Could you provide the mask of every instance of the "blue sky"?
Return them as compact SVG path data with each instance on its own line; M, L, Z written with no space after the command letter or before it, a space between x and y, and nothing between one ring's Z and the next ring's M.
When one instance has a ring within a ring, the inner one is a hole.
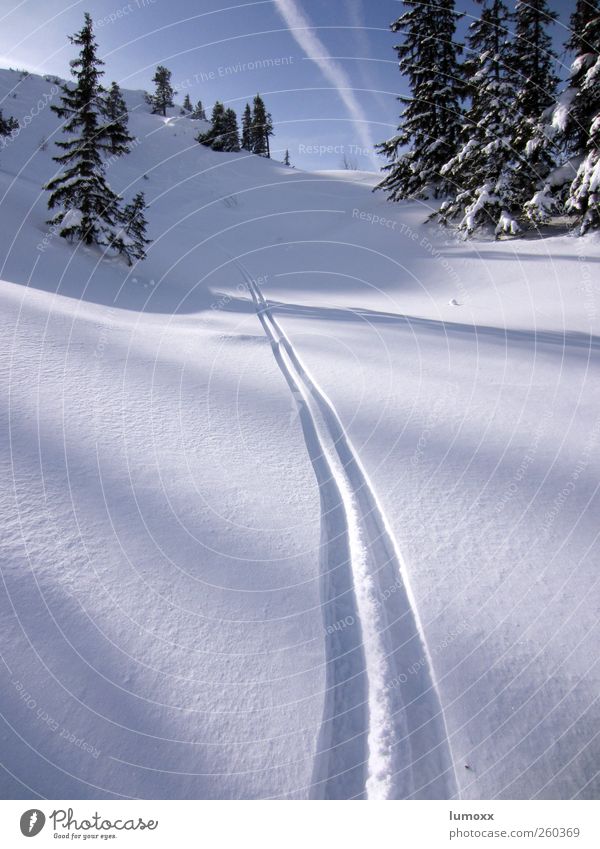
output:
M156 64L168 65L181 98L188 92L193 101L201 98L208 110L217 98L241 112L246 101L260 90L276 122L272 156L282 158L287 147L293 164L306 168L340 168L344 155L359 168L372 169L378 166L369 145L393 134L400 109L395 97L404 90L393 47L397 39L389 30L389 23L401 14L403 4L395 0L265 0L242 3L229 0L21 0L0 0L0 66L14 66L66 76L73 49L65 36L80 28L84 10L92 14L107 76L127 88L149 88ZM573 0L551 0L551 7L559 13L561 23L554 27L557 43L561 43ZM456 4L470 16L476 6L469 0Z

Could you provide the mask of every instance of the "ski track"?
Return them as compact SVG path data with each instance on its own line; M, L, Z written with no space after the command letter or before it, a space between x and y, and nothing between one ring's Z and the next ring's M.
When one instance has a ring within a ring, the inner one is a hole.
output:
M312 797L341 799L458 798L458 785L445 722L426 645L406 579L402 560L377 499L332 403L307 372L287 335L274 317L257 283L239 260L235 260L253 299L259 320L271 344L274 357L296 401L307 448L319 487L321 507L321 586L326 647L326 696L313 775Z

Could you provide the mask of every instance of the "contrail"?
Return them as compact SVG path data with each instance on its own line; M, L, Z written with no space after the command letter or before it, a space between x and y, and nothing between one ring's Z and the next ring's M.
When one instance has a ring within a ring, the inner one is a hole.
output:
M368 119L353 92L351 82L345 71L333 60L327 56L327 50L319 38L312 30L310 21L294 0L274 0L275 6L287 25L294 39L309 58L315 62L329 82L334 86L352 118L357 134L361 141L362 146L370 150L372 162L376 162L373 150L374 145L368 127Z

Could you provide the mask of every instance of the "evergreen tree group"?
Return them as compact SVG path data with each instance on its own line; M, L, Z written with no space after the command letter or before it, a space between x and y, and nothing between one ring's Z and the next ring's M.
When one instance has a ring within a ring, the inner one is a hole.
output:
M437 216L469 233L480 227L493 227L496 233L518 233L525 223L540 225L556 212L576 216L581 232L600 225L600 17L599 0L577 0L570 21L570 34L565 47L574 57L570 77L562 92L557 95L556 58L549 29L558 17L550 10L547 0L518 0L511 10L505 0L476 0L482 11L469 27L463 61L459 61L463 46L455 43L456 15L453 0L405 1L406 12L390 27L404 36L397 49L401 71L408 77L410 96L398 98L405 105L397 135L377 147L389 160L383 170L387 173L378 188L384 189L391 200L413 197L443 197Z
M198 120L202 120L207 121L206 113L201 100L198 101L191 114L191 118Z
M216 151L236 152L242 149L269 158L270 154L269 138L273 135L273 124L271 116L266 109L264 102L258 93L254 98L252 107L247 102L242 115L241 130L241 137L236 113L233 109L225 107L221 102L217 101L213 108L210 121L211 126L209 130L199 135L197 139L200 143ZM198 106L205 120L204 112L200 101ZM191 117L201 117L195 115Z
M274 134L272 118L261 97L258 93L254 98L252 107L247 102L244 111L242 121L242 131L241 148L252 153L270 158L270 147L269 138Z
M143 247L147 242L139 239L131 227L133 211L143 231L145 227L139 196L134 210L129 206L122 210L120 197L112 191L105 178L104 155L126 155L131 137L127 131L127 108L117 84L113 83L108 94L100 83L103 61L98 57L91 16L86 12L82 29L69 39L72 43L80 48L79 54L70 64L75 82L71 85L61 84L61 103L50 107L64 122L62 128L68 138L55 142L61 151L54 159L62 169L45 187L50 193L48 208L57 210L49 222L62 237L89 245L94 244L114 248L127 256L129 262L132 257L143 259L145 255Z
M200 143L217 151L228 152L235 152L240 150L240 142L237 116L234 110L230 108L225 108L224 104L218 101L214 105L211 117L211 126L209 130L199 135L197 139Z

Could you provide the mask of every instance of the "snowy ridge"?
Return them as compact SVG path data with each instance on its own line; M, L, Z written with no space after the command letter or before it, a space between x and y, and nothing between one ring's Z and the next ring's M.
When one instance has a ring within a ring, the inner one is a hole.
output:
M380 506L334 408L301 363L292 344L273 315L258 285L240 262L236 261L252 296L259 319L269 339L278 364L298 404L307 447L320 488L322 511L322 563L325 626L329 638L327 683L328 691L315 769L315 795L327 798L365 797L371 799L426 798L454 798L459 794L444 717L434 680L432 666L400 556Z

